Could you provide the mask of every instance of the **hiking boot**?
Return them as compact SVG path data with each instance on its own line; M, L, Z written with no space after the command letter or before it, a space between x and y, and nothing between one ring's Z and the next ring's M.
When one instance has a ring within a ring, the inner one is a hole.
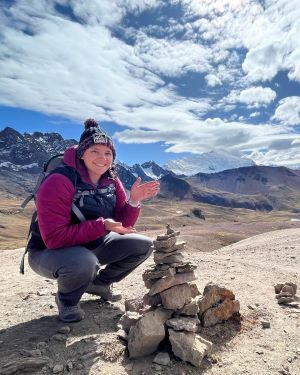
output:
M59 320L70 323L71 322L76 322L81 321L84 317L84 311L80 308L78 304L74 306L64 306L60 300L59 299L58 295L56 293L55 300L55 301L57 305L59 313Z
M113 289L112 284L98 284L90 283L86 291L86 293L96 295L107 301L115 302L121 300L122 298L122 294L117 291L114 292Z

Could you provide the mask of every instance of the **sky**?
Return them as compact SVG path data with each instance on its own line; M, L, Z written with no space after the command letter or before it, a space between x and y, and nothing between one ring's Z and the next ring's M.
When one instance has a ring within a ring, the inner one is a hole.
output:
M300 9L298 0L74 0L1 0L0 5L0 129L10 126L22 133L26 131L58 132L65 138L78 139L83 129L82 123L87 118L96 118L103 128L112 135L116 145L118 159L130 165L152 160L162 165L167 160L205 152L222 150L236 156L251 158L258 164L287 166L300 169Z

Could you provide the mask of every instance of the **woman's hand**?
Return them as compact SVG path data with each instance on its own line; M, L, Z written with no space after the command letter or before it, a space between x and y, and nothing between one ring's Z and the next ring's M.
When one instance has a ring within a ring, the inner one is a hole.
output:
M159 182L155 181L151 181L146 183L141 184L141 179L139 176L132 186L130 193L130 200L133 204L138 203L146 199L152 198L153 197L157 195L159 191L159 186L160 186Z
M123 227L123 226L121 222L117 222L112 219L106 219L104 220L105 230L115 232L121 234L135 233L137 231L132 227L127 227L129 228Z

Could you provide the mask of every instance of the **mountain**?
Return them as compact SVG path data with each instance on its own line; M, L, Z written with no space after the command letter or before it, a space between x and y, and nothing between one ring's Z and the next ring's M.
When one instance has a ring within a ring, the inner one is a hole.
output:
M229 157L224 153L209 153L193 158L196 166L195 160L202 160L201 167L211 168L209 173L198 173L190 177L179 176L172 172L161 167L153 161L129 166L119 161L116 162L118 174L125 187L129 190L138 176L145 182L154 179L159 179L161 183L160 198L172 200L189 200L222 206L271 211L272 209L300 212L300 171L288 169L284 167L250 166L228 169L212 174L212 168L224 168L231 163L252 163L252 161ZM52 156L62 152L68 147L77 143L74 139L65 140L58 133L46 133L36 132L31 134L27 133L21 134L15 130L7 127L0 134L0 193L6 197L25 196L32 192L44 162ZM210 164L207 159L210 154L212 160ZM190 163L189 171L188 175L192 169ZM183 172L178 169L178 174Z
M222 171L222 172L211 174L200 173L194 176L184 179L172 176L166 176L161 179L161 191L160 193L162 197L171 197L174 199L190 199L199 202L229 207L245 208L249 209L270 211L274 209L279 210L288 210L296 213L300 213L300 171L289 169L285 167L251 166Z
M252 160L248 159L240 158L232 155L224 151L213 151L201 154L168 161L164 164L164 168L173 172L177 175L181 175L190 176L194 175L200 172L205 173L214 173L229 169L250 166L254 166L255 164Z
M0 169L1 173L0 182L0 190L6 194L21 195L25 195L32 191L39 174L45 161L56 154L63 153L66 148L78 143L75 139L64 140L60 134L56 133L47 133L35 132L31 134L27 133L22 134L9 127L7 127L0 132ZM158 179L162 176L173 173L163 169L153 161L146 162L141 165L137 164L131 167L117 160L116 165L118 174L124 185L129 190L137 177L141 177L143 182Z

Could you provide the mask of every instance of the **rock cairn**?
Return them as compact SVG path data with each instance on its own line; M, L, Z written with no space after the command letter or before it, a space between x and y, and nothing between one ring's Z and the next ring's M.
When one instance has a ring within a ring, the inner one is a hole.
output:
M198 318L199 306L199 291L196 284L191 283L197 279L194 272L196 266L189 262L184 262L184 257L181 252L187 243L176 240L180 233L173 230L168 224L166 234L158 235L154 243L154 264L142 274L144 282L149 291L144 297L126 301L125 305L126 313L122 316L120 323L123 330L128 333L128 348L130 358L136 358L151 354L157 350L162 342L168 340L174 354L181 359L199 367L204 356L210 354L212 343L204 339L197 333L200 322Z
M292 306L298 306L298 304L296 300L297 285L295 283L289 282L283 282L281 283L277 283L274 287L277 300L278 304L280 304Z

